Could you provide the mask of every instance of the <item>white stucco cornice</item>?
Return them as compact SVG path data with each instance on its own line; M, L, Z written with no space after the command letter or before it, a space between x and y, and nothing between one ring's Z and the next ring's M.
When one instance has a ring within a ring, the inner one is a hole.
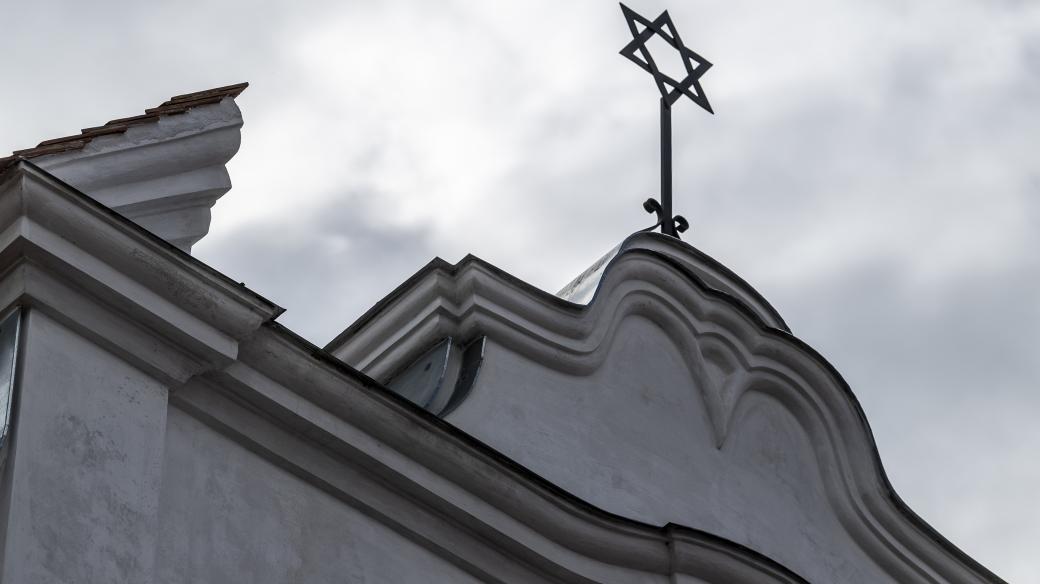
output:
M631 236L569 284L557 295L550 295L474 256L467 256L454 266L437 257L374 306L353 324L326 345L325 349L376 378L383 379L397 368L413 359L434 341L445 336L469 337L496 325L490 321L508 322L541 338L542 349L550 350L559 342L566 346L564 339L588 336L581 330L589 325L557 318L561 314L576 314L579 305L591 303L598 292L603 275L619 256L638 250L653 251L679 264L697 277L704 287L721 292L753 313L764 326L789 332L787 325L773 307L743 279L709 256L677 239L652 233L638 233Z
M599 289L600 282L611 261L619 255L631 250L642 249L658 252L680 263L699 278L707 287L724 292L752 310L766 326L790 332L789 328L775 308L756 290L741 277L713 258L679 239L652 232L636 232L601 258L557 293L559 297L577 304L589 304Z
M598 583L665 583L684 576L711 582L796 584L806 581L760 553L712 534L680 525L652 526L614 515L586 503L404 399L276 324L269 324L245 343L237 363L174 395L176 404L239 440L248 447L329 492L385 520L482 579L506 582L527 580ZM248 403L265 417L257 418L236 410L234 403ZM289 434L281 437L263 425L274 423ZM329 451L337 457L336 465L313 451Z
M45 141L36 147L16 152L14 157L0 158L0 169L18 158L31 159L36 165L185 251L207 234L210 224L210 208L232 187L226 165L239 149L243 120L235 99L249 84L243 83L175 97L141 115L114 120L74 135Z
M429 549L489 581L668 582L679 575L741 583L801 583L805 581L759 553L711 534L678 526L654 527L615 516L573 497L272 322L280 309L28 162L21 161L0 172L0 307L20 306L42 312L74 332L115 354L170 387L170 401L310 483L378 516Z
M281 309L210 268L29 162L19 161L0 175L0 270L4 275L0 305L27 304L42 308L78 330L131 357L133 362L157 375L183 381L205 368L225 364L236 357L238 342L279 313Z

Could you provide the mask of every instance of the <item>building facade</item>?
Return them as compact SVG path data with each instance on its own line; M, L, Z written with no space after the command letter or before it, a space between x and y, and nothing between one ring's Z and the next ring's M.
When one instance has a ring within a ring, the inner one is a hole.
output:
M208 232L210 208L230 187L225 165L237 150L242 117L234 101L244 84L176 97L155 109L0 159L0 390L3 465L0 471L0 583L144 582L317 582L904 583L976 583L1001 581L934 531L899 499L886 478L863 411L837 371L791 332L775 309L742 279L701 252L674 238L643 233L628 238L558 294L545 293L472 256L454 265L435 259L322 349L277 324L281 308L190 256L191 246Z

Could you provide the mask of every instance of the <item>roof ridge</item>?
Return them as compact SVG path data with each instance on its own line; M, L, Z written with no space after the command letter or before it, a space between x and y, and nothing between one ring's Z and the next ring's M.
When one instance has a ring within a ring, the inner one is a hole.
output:
M163 105L184 101L189 101L203 97L207 97L219 94L223 96L236 97L249 86L248 81L236 84L209 89L191 93L174 96L167 101Z
M106 135L123 133L133 126L157 121L163 116L182 114L195 107L217 103L226 98L235 98L249 86L248 81L235 84L174 96L157 107L146 109L145 113L129 117L113 119L100 126L95 126L82 129L81 133L42 141L34 147L14 151L11 156L0 157L0 168L4 167L16 158L26 159L73 150L81 149L96 137Z

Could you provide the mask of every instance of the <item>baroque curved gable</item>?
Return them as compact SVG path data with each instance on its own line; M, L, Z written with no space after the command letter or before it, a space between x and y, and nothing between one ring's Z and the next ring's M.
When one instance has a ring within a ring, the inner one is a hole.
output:
M388 379L445 337L463 343L486 337L482 363L468 394L444 419L576 496L611 513L652 524L680 523L740 543L816 582L982 582L999 580L940 536L901 502L886 478L865 415L845 381L818 353L788 332L780 316L750 286L700 252L671 238L645 233L631 238L583 277L596 285L590 303L582 306L542 292L471 256L455 267L435 260L327 348L333 354L378 379Z

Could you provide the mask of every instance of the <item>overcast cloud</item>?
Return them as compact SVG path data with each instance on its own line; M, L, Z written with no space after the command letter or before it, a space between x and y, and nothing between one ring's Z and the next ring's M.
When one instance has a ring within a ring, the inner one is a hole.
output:
M1040 2L966 0L717 2L631 0L630 6L649 17L668 7L687 44L716 64L703 80L717 116L681 102L674 113L676 206L694 224L685 239L740 273L776 306L796 334L817 348L843 373L867 410L889 477L906 502L953 542L1010 582L1040 582L1040 425L1040 234ZM0 95L0 152L21 148L156 105L171 95L247 80L252 85L238 100L246 121L242 150L229 166L236 187L216 205L211 234L196 247L196 256L289 309L279 321L321 345L436 254L454 262L469 251L540 287L554 292L626 235L653 222L639 205L657 186L657 104L651 78L616 53L630 35L615 2L580 1L202 2L69 2L4 3L5 88Z

